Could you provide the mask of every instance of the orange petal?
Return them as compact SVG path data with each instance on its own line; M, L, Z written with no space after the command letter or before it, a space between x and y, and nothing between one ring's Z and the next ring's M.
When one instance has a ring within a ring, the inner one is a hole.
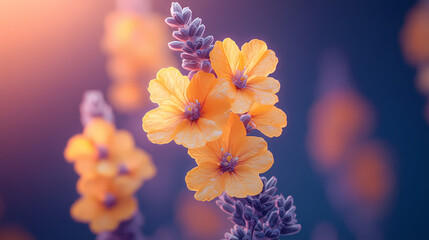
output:
M221 142L221 147L225 146L223 151L230 152L233 156L237 156L240 152L240 149L245 140L247 134L244 125L240 120L240 119L237 114L231 113L227 124L223 131L223 133L219 141Z
M74 167L76 172L81 176L86 178L95 177L97 173L96 172L96 168L98 161L99 160L90 159L84 158L86 159L80 159L75 162Z
M97 119L94 119L85 127L84 131L84 135L92 140L95 144L100 145L104 145L106 146L111 139L115 131L115 126L111 123L101 118L95 118Z
M133 137L128 131L124 130L120 130L118 131L117 131L112 140L111 144L109 148L109 155L113 157L128 153L134 149L135 145Z
M164 68L159 71L156 79L150 81L148 89L150 93L150 98L152 102L157 103L161 106L166 105L171 105L181 107L182 111L187 101L186 96L186 92L190 81L187 77L182 75L176 68L171 67L169 68Z
M196 122L198 127L202 133L205 140L206 141L212 141L216 140L221 136L222 132L223 131L222 126L219 126L212 120L207 119L203 118L199 118Z
M132 217L132 216L137 210L138 203L135 197L127 197L119 199L119 200L112 210L112 214L116 217L115 218L120 220L121 221L126 220Z
M148 137L151 142L158 144L164 144L168 143L173 140L174 136L179 124L184 120L184 116L182 112L176 108L168 107L160 107L147 112L143 118L143 126L144 131L148 133Z
M70 213L73 219L80 222L89 222L102 212L101 206L98 201L94 198L92 197L87 197L85 196L80 198L71 206Z
M212 200L218 196L223 192L223 182L221 179L221 173L219 170L219 166L211 163L204 163L199 166L194 168L187 173L185 180L189 189L193 191L196 191L195 195L195 199L202 201L208 201Z
M204 71L198 71L193 77L187 89L187 98L189 102L195 102L197 99L203 106L206 99L209 94L218 83L218 81L214 75L210 73L202 72Z
M199 165L203 163L208 162L219 165L221 157L221 148L220 146L216 147L212 147L216 144L212 144L219 141L214 141L216 142L211 142L202 147L190 149L188 150L188 154L193 158L194 158L197 164Z
M97 177L95 178L88 179L82 178L80 178L77 183L76 187L79 194L86 196L90 196L95 198L102 199L107 191L111 189L111 181L105 178Z
M115 178L114 181L113 186L114 184L115 189L120 189L120 193L123 195L128 195L130 196L134 194L143 184L143 180L139 178L129 175L120 175Z
M274 94L279 91L280 87L280 85L279 81L273 78L269 77L257 77L250 79L247 83L247 88L253 91L254 93L255 100L260 103L266 105L273 105L278 102L278 97Z
M86 138L84 135L80 134L74 136L68 141L64 154L65 159L69 162L72 162L78 159L82 158L86 158L93 159L97 158L98 153L97 150L93 144L90 139Z
M231 96L228 82L222 79L218 81L218 82L212 89L209 93L203 105L202 104L202 109L200 117L209 119L215 121L217 125L223 128L228 120L230 111L231 103Z
M262 138L260 137L250 136L246 136L242 141L243 141L243 143L236 153L236 156L239 157L239 162L244 161L254 156L262 153L268 149L266 141Z
M241 169L241 170L237 167L235 172L224 172L225 178L225 187L226 193L230 196L234 197L243 198L247 197L247 195L252 196L259 194L262 191L263 185L258 173L255 171L250 171L247 169Z
M231 80L235 74L237 70L243 70L243 58L239 48L233 40L227 37L223 42L217 41L213 49L210 54L211 64L217 75L219 79L225 78L223 79Z
M204 138L203 134L199 128L196 122L187 120L184 120L177 128L177 132L174 138L174 140L177 144L185 146L187 148L192 148L204 146L206 144L206 140Z
M155 166L152 161L152 159L150 155L144 151L140 149L137 149L133 155L131 159L135 158L138 159L139 169L137 170L138 176L139 176L144 179L149 179L153 178L156 174L157 170Z
M245 74L251 78L257 76L263 76L265 77L274 72L278 63L278 59L273 51L267 50L267 46L265 42L260 40L255 39L247 43L242 46L242 51L244 60L244 64L246 68Z
M237 93L234 100L233 101L231 107L231 111L238 114L242 114L248 111L249 111L250 108L252 104L255 99L255 92L246 88L242 88L244 89L237 90L236 93Z
M118 228L120 222L121 221L111 216L112 215L106 212L105 212L101 214L98 217L91 221L89 226L90 226L91 231L96 234L101 232L108 231L113 231Z
M280 109L272 105L263 105L255 103L250 110L249 113L251 116L251 120L258 130L262 132L265 135L269 137L276 137L280 136L282 132L282 128L286 127L287 123L287 117L285 113Z
M272 166L274 162L274 159L272 154L270 151L266 150L261 153L258 154L246 159L247 160L240 161L240 158L236 169L245 168L251 169L251 171L255 171L258 173L263 173L269 170Z

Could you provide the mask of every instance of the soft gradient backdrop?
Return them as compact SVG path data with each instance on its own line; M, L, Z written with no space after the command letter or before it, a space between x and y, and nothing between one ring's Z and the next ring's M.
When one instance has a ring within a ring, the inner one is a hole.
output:
M274 166L265 176L275 175L279 180L278 187L283 194L294 196L299 220L303 227L300 234L284 239L310 239L314 228L324 221L334 225L340 239L354 239L341 216L329 202L325 192L325 179L316 172L307 148L308 114L311 106L317 98L319 72L322 56L330 49L339 49L347 59L355 88L370 102L377 115L377 122L373 136L388 143L394 155L393 166L396 182L391 208L381 229L386 239L422 239L427 235L429 208L429 174L429 126L422 115L426 99L418 93L414 85L415 69L406 63L400 48L399 35L406 13L417 1L354 0L227 0L205 1L179 1L184 6L190 6L194 17L199 16L217 41L231 36L240 45L253 38L263 39L280 59L274 76L282 83L279 105L288 114L288 126L281 137L267 140L276 160ZM95 238L86 225L74 222L69 215L69 208L78 196L75 190L76 175L71 166L63 160L63 150L69 137L81 131L79 119L79 104L84 90L99 89L105 92L110 82L106 72L106 58L101 51L100 43L104 28L104 17L115 8L114 0L0 0L0 197L5 206L4 214L0 213L0 224L17 223L39 240L52 239L70 240ZM139 145L151 153L159 172L156 178L147 182L138 194L145 219L145 234L152 235L161 228L167 232L182 231L176 210L184 198L184 175L195 164L183 148L172 144L159 146L150 143L141 129L141 118L147 109L134 115L117 115L117 127L132 130ZM170 1L156 0L153 6L158 13L168 17Z

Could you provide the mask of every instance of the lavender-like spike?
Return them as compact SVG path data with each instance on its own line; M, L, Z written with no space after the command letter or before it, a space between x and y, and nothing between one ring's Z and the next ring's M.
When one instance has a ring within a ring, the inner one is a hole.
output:
M144 239L143 235L141 231L141 228L143 224L143 218L140 212L138 212L130 219L122 222L116 230L111 232L103 232L97 235L96 240L142 240Z
M95 90L86 91L84 95L83 100L80 106L81 118L81 122L83 126L86 126L93 118L100 117L110 122L114 122L114 117L112 109L105 101L102 92Z
M274 176L267 181L266 177L261 177L264 186L261 193L255 196L249 196L246 198L237 198L229 197L227 194L223 193L216 202L219 207L230 216L229 218L235 225L229 232L225 234L224 240L240 240L269 239L278 240L280 236L284 236L296 234L301 230L301 225L297 221L295 212L296 208L293 203L293 199L290 195L285 199L283 195L279 194L275 195L277 190L276 186L277 180Z
M195 73L201 70L210 73L214 73L213 69L212 69L209 55L214 46L213 44L214 38L211 36L203 37L205 30L205 26L200 18L196 18L192 21L192 12L188 7L182 8L179 3L173 1L171 8L171 17L166 18L165 22L170 26L178 29L171 34L178 41L173 41L168 44L170 49L174 51L181 51L182 63L182 67L187 70L189 70L188 76L191 80Z

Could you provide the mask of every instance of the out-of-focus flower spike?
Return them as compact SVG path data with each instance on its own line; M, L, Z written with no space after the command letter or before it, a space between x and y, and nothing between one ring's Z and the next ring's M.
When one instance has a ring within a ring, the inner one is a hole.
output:
M101 91L93 90L85 91L82 102L80 106L81 120L82 125L85 126L94 118L102 118L110 122L114 122L114 117L112 109L106 102Z
M298 233L301 229L301 225L297 223L295 212L296 208L293 204L293 198L290 196L285 199L281 194L274 195L277 190L276 186L277 180L274 176L268 180L264 177L261 177L264 187L262 192L255 196L249 196L245 198L230 198L226 193L222 194L216 202L221 209L231 216L229 219L236 225L229 232L225 234L225 240L238 239L238 240L249 239L266 239L277 240L281 236L292 235ZM228 211L224 210L227 205Z
M204 37L205 27L202 23L201 18L196 18L192 20L192 12L188 7L182 8L179 3L173 2L171 8L171 17L166 17L165 22L171 27L178 29L172 33L173 37L177 40L169 43L169 48L174 51L182 51L188 55L182 55L182 67L189 71L188 76L191 80L195 73L202 70L203 72L214 73L210 63L209 55L214 46L213 43L214 39L212 36ZM193 56L192 63L186 60L190 60L189 55ZM178 44L179 41L183 44Z

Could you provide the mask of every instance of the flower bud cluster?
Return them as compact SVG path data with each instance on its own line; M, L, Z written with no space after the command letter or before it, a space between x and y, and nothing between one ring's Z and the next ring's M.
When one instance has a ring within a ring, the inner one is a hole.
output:
M179 3L174 2L171 7L171 17L166 18L165 22L170 26L178 29L171 34L176 40L169 43L169 48L174 51L181 51L182 65L183 68L190 71L188 76L191 80L195 73L201 70L210 73L214 73L213 69L212 69L209 55L214 46L213 44L214 38L211 36L203 37L205 30L205 26L200 18L196 18L192 21L192 12L188 7L182 8Z
M279 239L280 236L284 236L296 234L301 230L301 225L297 221L295 212L296 208L293 202L293 198L289 195L286 199L282 194L276 194L277 188L276 189L277 178L271 177L268 181L265 177L261 177L264 185L261 193L255 196L249 196L245 198L236 198L230 197L226 194L221 195L216 202L219 207L232 217L228 218L235 224L231 231L225 234L225 240L240 240L263 239Z

